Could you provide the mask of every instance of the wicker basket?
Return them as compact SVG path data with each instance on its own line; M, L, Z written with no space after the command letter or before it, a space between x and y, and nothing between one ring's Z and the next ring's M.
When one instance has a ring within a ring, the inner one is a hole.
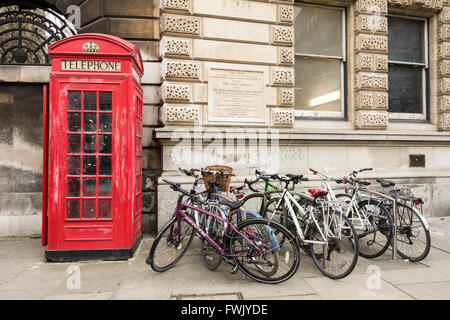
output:
M219 190L223 192L228 192L231 181L231 178L218 174L216 174L215 177L216 180L219 184ZM202 175L206 190L209 191L210 187L209 185L209 181L214 181L214 173L204 172ZM222 166L216 165L214 166L209 166L205 168L205 170L214 171L219 171L223 169L228 172L232 174L233 168L226 166Z

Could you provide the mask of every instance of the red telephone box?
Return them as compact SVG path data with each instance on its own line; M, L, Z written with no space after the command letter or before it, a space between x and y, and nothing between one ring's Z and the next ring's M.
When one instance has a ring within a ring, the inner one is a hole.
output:
M49 103L44 108L44 131L49 136L44 138L43 246L47 245L46 258L50 261L73 261L92 258L113 260L126 259L132 256L141 239L142 187L142 145L143 91L141 85L143 65L139 47L115 36L100 34L80 34L60 41L50 46L49 51L52 58L52 71L50 76L49 95L43 99Z

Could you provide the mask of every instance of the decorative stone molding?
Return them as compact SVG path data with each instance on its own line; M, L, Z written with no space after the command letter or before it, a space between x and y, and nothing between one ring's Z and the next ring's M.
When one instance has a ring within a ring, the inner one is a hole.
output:
M161 110L161 120L164 124L177 122L188 123L192 123L201 121L201 106L195 105L172 105L164 104Z
M384 72L388 70L388 59L387 55L373 54L363 52L365 53L360 53L355 56L356 68L356 70L379 71L380 71Z
M368 89L377 90L387 90L388 88L388 74L370 73L360 72L356 74L355 79L355 89L358 90Z
M161 67L162 73L162 79L171 79L176 78L174 79L195 80L200 80L201 66L201 62L191 61L164 60Z
M444 25L440 25L440 26L438 29L438 36L439 40L444 41L450 41L450 24L442 24Z
M437 16L438 18L438 23L450 23L450 7L443 7L442 9Z
M283 106L294 106L295 99L294 88L278 88L278 105Z
M294 22L294 7L291 5L279 5L278 8L278 22L280 23L284 23L293 24Z
M278 63L280 64L293 65L295 61L295 57L294 48L292 47L281 47L279 48L278 49Z
M390 6L395 7L397 7L409 9L426 9L439 10L442 8L443 4L443 0L388 0Z
M190 39L172 38L168 37L164 37L161 41L160 50L160 55L162 58L170 56L175 56L192 57L192 40Z
M386 92L359 91L358 91L355 96L355 109L360 110L362 109L367 110L375 109L378 110L388 110L388 93Z
M444 95L450 94L450 78L442 78L438 80L438 86L439 94L446 94Z
M448 95L442 95L444 96L440 96L438 100L438 112L450 112L450 96Z
M271 28L271 37L272 43L280 44L293 45L294 41L294 31L293 27L281 26L272 25Z
M199 17L190 16L174 15L170 15L164 14L161 18L161 33L177 33L193 35L200 35L200 29L201 21Z
M356 127L359 129L386 129L388 124L388 113L386 112L382 113L382 112L367 111L361 110L356 112Z
M355 50L358 51L364 50L381 52L383 53L387 53L388 43L388 37L384 35L359 34L355 37Z
M445 131L449 131L450 129L450 113L443 113L438 115L438 130Z
M441 42L438 47L438 54L439 58L450 58L450 42Z
M438 73L440 76L446 76L450 75L450 60L440 60L439 62L439 66Z
M294 85L295 73L293 68L272 67L272 73L271 71L272 77L272 84L275 85L284 85L282 86L289 85Z
M272 124L273 126L292 127L294 123L295 118L295 114L293 109L289 108L290 109L280 108L274 108L271 110L272 120Z
M165 10L166 9L178 10L183 11L189 11L190 7L190 0L161 0L161 9Z
M385 17L374 15L358 15L355 19L355 29L361 32L365 32L385 34L387 33L387 18Z
M388 9L387 2L386 0L357 0L355 3L355 11L361 13L370 13L368 14L374 13L387 14Z
M177 101L183 102L190 101L191 99L191 85L189 84L167 82L167 81L162 84L161 89L162 98L164 102Z

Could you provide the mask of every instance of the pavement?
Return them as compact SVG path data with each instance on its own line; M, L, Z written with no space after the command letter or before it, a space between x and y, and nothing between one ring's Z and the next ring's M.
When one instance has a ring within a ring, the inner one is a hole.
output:
M358 300L366 299L399 300L450 299L450 217L430 219L432 246L430 253L426 259L418 263L412 263L401 260L391 261L391 251L378 258L369 260L360 257L357 265L351 275L342 280L332 280L323 276L315 267L310 257L302 254L300 269L289 281L275 285L262 284L246 278L239 272L233 275L228 264L223 263L219 269L213 272L206 269L201 262L199 247L199 240L197 236L181 261L173 268L163 273L155 273L145 262L154 237L145 236L134 257L127 261L92 261L76 263L47 263L44 258L44 249L40 244L41 240L26 238L0 239L0 300L131 300L181 300L185 299L198 300Z

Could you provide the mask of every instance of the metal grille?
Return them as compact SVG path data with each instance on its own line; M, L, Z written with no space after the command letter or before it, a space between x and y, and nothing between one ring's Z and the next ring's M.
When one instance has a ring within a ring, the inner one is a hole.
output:
M48 53L48 46L57 41L76 34L76 31L63 16L50 9L41 9L31 10L21 9L16 6L0 7L0 64L33 64L50 65L50 59Z

